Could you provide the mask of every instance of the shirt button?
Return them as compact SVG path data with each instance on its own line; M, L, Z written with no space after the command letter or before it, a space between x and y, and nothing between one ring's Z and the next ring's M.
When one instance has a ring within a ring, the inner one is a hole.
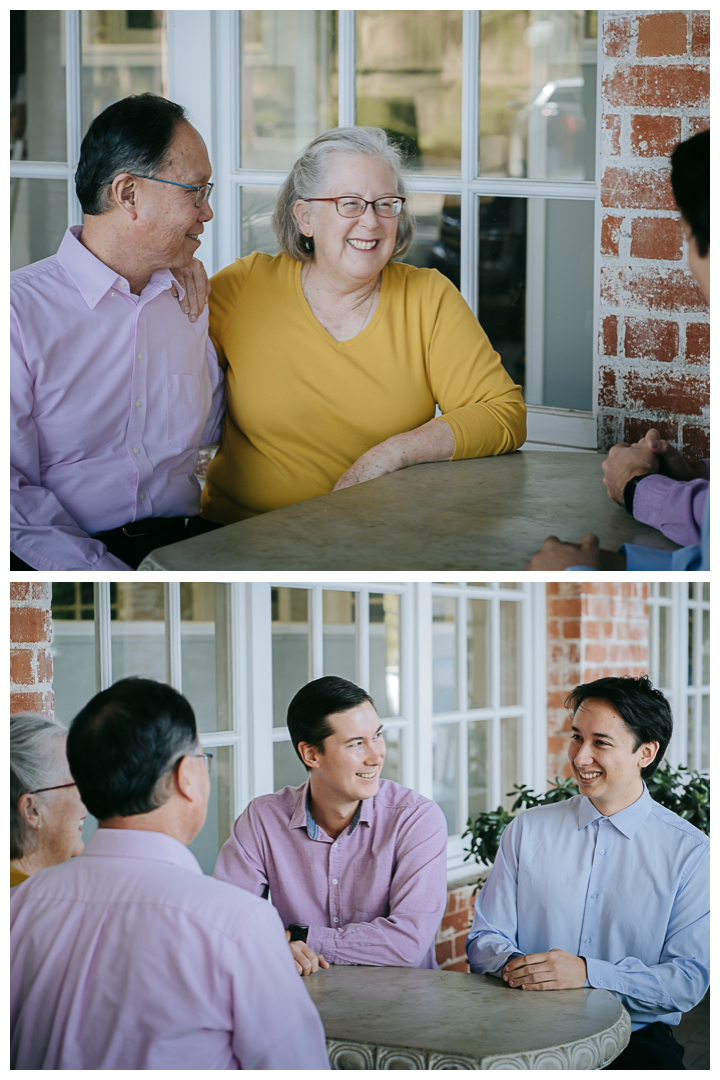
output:
M146 497L145 493L140 493L139 496L140 501L144 501Z
M590 938L588 937L584 937L583 940L584 943L588 943L590 942Z
M140 448L134 446L133 451L136 455L141 453L139 452L141 452Z
M598 980L598 986L602 986L603 984L603 980Z
M590 894L590 898L594 900L597 896L597 894L598 893L594 892Z
M136 408L140 408L142 403L141 402L140 400L137 400L135 404L136 406ZM602 852L601 853L602 855Z
M605 854L605 850L603 849L599 849L599 855L601 855L601 856Z
M112 292L111 295L112 298L114 298L116 297L116 293L114 292Z
M143 355L142 353L138 353L138 360L142 360L143 359Z
M334 923L338 923L339 922L339 918L337 917L333 917L333 921Z
M338 879L332 879L332 884L338 884Z

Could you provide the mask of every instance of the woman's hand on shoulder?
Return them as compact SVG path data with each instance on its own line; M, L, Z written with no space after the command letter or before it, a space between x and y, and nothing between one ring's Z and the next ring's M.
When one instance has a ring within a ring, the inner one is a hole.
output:
M202 262L194 257L187 267L170 267L170 273L182 284L185 294L181 300L176 285L172 284L171 293L179 300L182 311L189 316L190 322L195 322L201 314L208 300L211 290L211 285Z

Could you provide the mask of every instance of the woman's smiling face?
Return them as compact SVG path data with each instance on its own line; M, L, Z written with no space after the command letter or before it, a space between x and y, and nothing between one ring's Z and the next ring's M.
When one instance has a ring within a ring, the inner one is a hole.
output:
M294 211L303 234L310 233L314 241L314 263L323 270L345 279L351 284L361 285L374 279L392 257L396 241L398 218L379 217L369 205L360 218L347 218L340 216L333 202L308 202L300 200L295 205ZM350 153L333 153L328 160L326 191L316 193L318 198L348 196L356 196L370 202L380 198L397 195L393 173L389 165L380 158Z

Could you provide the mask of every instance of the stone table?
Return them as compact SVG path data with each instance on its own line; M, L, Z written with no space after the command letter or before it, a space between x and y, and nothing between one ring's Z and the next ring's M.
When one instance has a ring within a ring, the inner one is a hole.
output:
M596 532L603 547L613 550L626 541L673 549L677 547L656 531L635 521L609 498L602 482L601 455L575 452L516 452L505 456L418 465L359 485L280 509L153 552L140 566L141 570L170 571L314 570L319 571L481 571L490 570L522 571L527 560L550 533L578 543L584 532Z
M619 1000L608 991L597 989L533 992L509 989L501 980L488 976L408 968L348 966L333 966L303 980L324 1023L331 1065L335 1069L600 1069L620 1054L630 1039L630 1017Z

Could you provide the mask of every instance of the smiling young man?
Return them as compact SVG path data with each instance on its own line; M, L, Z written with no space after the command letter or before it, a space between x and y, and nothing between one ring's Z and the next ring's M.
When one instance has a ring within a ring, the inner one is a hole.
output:
M682 1069L682 1049L671 1034L683 1014L701 1000L709 984L709 840L704 833L651 799L644 781L657 769L672 734L672 715L667 699L644 678L606 678L578 686L566 701L574 716L568 758L581 794L566 801L521 812L504 832L494 866L477 900L467 950L472 972L502 976L509 987L530 991L594 987L612 991L628 1010L633 1025L630 1044L608 1069Z
M446 906L446 857L447 831L444 816L436 803L392 781L379 779L386 752L381 724L370 695L349 681L328 675L304 686L289 703L287 723L295 750L310 774L307 783L254 799L238 819L219 856L214 876L261 896L270 896L289 934L299 938L290 942L298 972L305 976L330 963L435 968L434 937Z

